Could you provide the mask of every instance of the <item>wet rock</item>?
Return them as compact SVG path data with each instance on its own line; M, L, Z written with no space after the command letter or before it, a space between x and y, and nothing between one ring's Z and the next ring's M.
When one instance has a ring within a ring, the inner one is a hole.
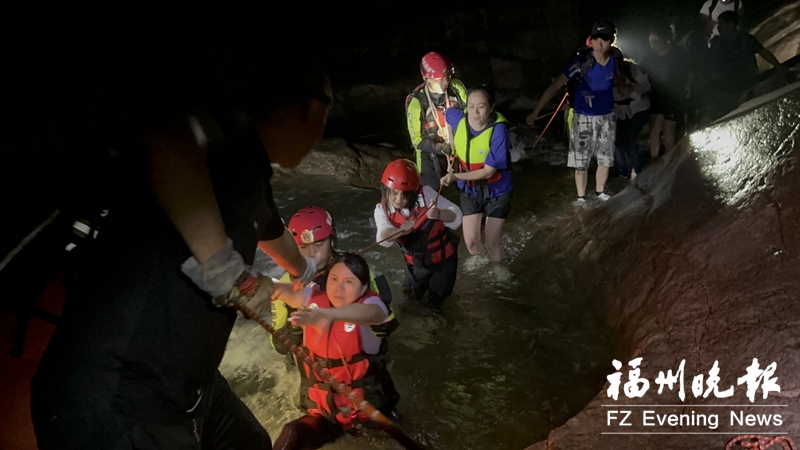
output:
M280 168L274 169L279 176L328 176L343 184L366 188L376 188L380 186L380 178L386 165L393 160L399 158L412 158L411 151L394 147L389 144L378 146L350 143L340 138L322 140L297 168L289 170Z
M800 117L800 83L776 98L761 99L766 102L689 136L672 153L647 169L628 187L603 205L584 212L567 223L555 224L550 232L550 250L586 274L585 283L605 290L608 322L617 329L617 358L624 363L642 356L641 376L650 380L650 388L642 398L628 399L621 393L617 402L607 396L608 382L583 411L527 450L550 450L594 448L723 448L736 433L784 432L797 439L800 434L800 380L795 376L800 370L800 332L797 327L800 314L800 202L796 194L800 188L800 142L795 138ZM766 401L758 390L754 404L788 405L769 412L782 414L783 426L750 428L731 425L730 411L762 415L764 408L748 407L695 408L691 405L750 405L745 386L736 383L756 357L762 369L774 361L781 393L771 393ZM719 413L719 428L691 427L643 427L640 408L635 408L631 427L607 426L607 403L624 410L624 405L682 405L678 407L647 408L662 413ZM708 374L715 361L719 361L720 391L734 386L734 396L727 398L696 398L690 386L695 375ZM655 380L660 371L675 370L685 358L684 403L677 396L678 385L659 394ZM647 433L660 432L710 432L731 434L660 435L654 434L602 435L610 431ZM628 382L628 366L624 365L622 383ZM608 360L608 374L615 371ZM529 252L519 258L535 257Z

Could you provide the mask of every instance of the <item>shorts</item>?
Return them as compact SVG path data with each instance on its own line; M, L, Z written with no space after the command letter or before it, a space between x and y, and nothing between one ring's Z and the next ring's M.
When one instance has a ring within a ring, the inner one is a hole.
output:
M599 165L610 167L614 165L615 140L616 136L616 115L612 113L600 116L588 116L576 113L573 118L570 136L570 146L567 166L579 170L587 169L591 161L592 157L596 157Z
M495 198L489 198L488 186L484 184L481 186L476 185L475 189L478 194L478 198L467 192L461 192L460 205L463 216L466 216L474 214L485 213L487 217L491 217L501 219L506 219L510 213L512 191Z

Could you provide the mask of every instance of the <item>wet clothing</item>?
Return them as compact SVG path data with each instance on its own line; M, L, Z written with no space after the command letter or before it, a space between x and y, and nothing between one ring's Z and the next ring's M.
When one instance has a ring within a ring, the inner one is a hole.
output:
M372 333L382 339L381 346L386 348L384 353L388 353L388 337L400 325L391 307L392 294L387 281L383 275L376 277L370 268L370 279L369 290L380 293L381 301L387 306L389 319L386 323L370 326ZM288 319L296 309L279 300L274 300L271 305L272 317L272 325L276 330L281 331L294 345L302 345L303 339L303 327L293 325ZM401 399L390 376L385 376L387 372L378 377L383 384L382 388L387 398L396 403ZM306 286L318 291L325 291L327 276L327 272L318 277ZM270 335L270 342L277 351L284 355L289 354L290 349ZM308 400L308 391L301 386L298 405L302 407ZM301 377L305 377L303 365L292 358L293 362L300 372ZM291 278L287 272L279 281L289 283ZM385 370L386 364L382 364L381 370Z
M466 88L460 80L451 78L446 94L435 94L425 89L427 82L423 83L412 91L406 98L406 109L407 125L412 145L415 150L415 160L422 184L438 189L440 179L447 170L447 164L445 156L441 150L441 144L447 141L439 134L440 126L445 127L445 112L451 108L460 109L466 108ZM446 129L441 132L446 136Z
M652 89L651 94L652 107L651 114L662 114L666 116L672 116L681 115L685 109L685 101L689 70L689 57L685 50L676 46L672 46L666 55L659 55L653 52L649 53L643 60L641 66L647 75Z
M32 404L34 425L41 448L113 448L133 439L140 448L251 448L236 444L214 446L208 428L194 431L192 425L213 419L205 414L224 409L237 410L214 425L218 429L249 424L249 435L267 435L256 420L248 420L245 407L222 381L217 369L236 317L234 309L213 307L210 297L180 272L181 264L193 255L159 205L147 179L141 154L123 152L129 170L118 178L123 189L113 203L95 245L95 253L86 272L79 275L75 295L66 302L61 320L42 358L32 384ZM258 241L279 239L285 228L272 198L270 161L254 127L240 112L211 115L195 113L208 137L208 169L227 233L246 264L252 265ZM151 437L150 431L170 433L169 441L138 442L138 432ZM78 418L85 423L81 426L71 426Z
M447 209L453 212L457 219L446 223L440 220L428 220L425 215L427 211L423 205L428 205L436 196L436 191L427 186L421 186L414 208L397 210L384 201L376 205L374 216L377 228L376 240L381 241L384 229L398 229L406 220L418 220L419 229L396 240L402 251L406 262L404 289L405 293L420 298L428 291L432 302L439 303L451 294L455 281L455 272L449 273L452 262L442 266L448 260L457 260L457 250L459 239L451 230L457 229L463 220L461 210L454 204L440 195L437 202L437 207L442 210ZM388 241L380 243L385 247L389 247L395 243Z
M477 195L473 195L466 192L461 192L460 202L462 213L466 216L476 214L484 214L488 217L503 219L509 217L513 190L498 197L491 197L488 186L484 185L477 188Z
M563 73L569 80L578 82L572 101L573 107L576 113L588 116L611 114L614 109L613 87L614 77L617 71L617 65L621 63L621 53L617 54L613 52L605 66L596 63L593 50L584 55L580 54L573 59Z
M616 129L616 120L615 113L605 115L588 116L580 114L575 114L572 120L572 131L570 137L570 145L567 166L579 170L584 170L588 169L592 158L596 156L598 165L609 167L614 167L614 160Z
M383 391L380 376L392 377L384 367L388 359L387 349L381 339L372 333L370 326L337 321L324 331L314 327L306 327L304 335L304 347L311 358L322 365L338 380L344 382L371 404L386 413L394 409L396 399L388 398ZM355 423L365 423L369 418L362 412L345 396L335 391L333 387L315 373L308 364L303 363L303 377L300 384L308 391L308 401L306 405L309 414L321 415L336 421L344 430L350 429ZM304 306L310 308L328 309L333 307L326 292L307 289ZM386 315L385 323L389 321L388 309L376 293L369 290L353 304L372 304L380 306Z
M458 161L458 172L464 172L478 170L486 165L497 169L494 175L487 180L468 181L458 180L457 185L460 191L476 196L478 187L488 185L490 199L510 193L513 188L513 183L510 168L510 155L511 141L506 120L500 113L493 113L493 117L483 130L477 131L473 130L469 124L465 110L448 110L447 121L454 132L454 148Z

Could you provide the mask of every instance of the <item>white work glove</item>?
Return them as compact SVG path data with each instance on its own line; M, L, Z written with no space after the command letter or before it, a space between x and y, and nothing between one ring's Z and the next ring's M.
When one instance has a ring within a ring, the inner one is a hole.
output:
M296 281L303 286L312 281L313 281L317 274L317 265L314 259L305 256L306 266L305 271L299 278L291 277L292 281Z

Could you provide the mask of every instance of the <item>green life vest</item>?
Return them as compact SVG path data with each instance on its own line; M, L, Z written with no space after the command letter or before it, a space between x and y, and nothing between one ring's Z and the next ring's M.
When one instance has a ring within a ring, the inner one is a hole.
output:
M456 128L454 142L456 154L458 158L460 171L462 173L483 169L487 157L491 149L491 144L494 127L497 123L508 123L502 114L495 112L496 119L493 123L476 136L472 136L469 130L467 114L461 119ZM499 181L502 177L500 171L496 171L494 175L487 180L489 184ZM474 182L467 182L468 185L474 185Z

